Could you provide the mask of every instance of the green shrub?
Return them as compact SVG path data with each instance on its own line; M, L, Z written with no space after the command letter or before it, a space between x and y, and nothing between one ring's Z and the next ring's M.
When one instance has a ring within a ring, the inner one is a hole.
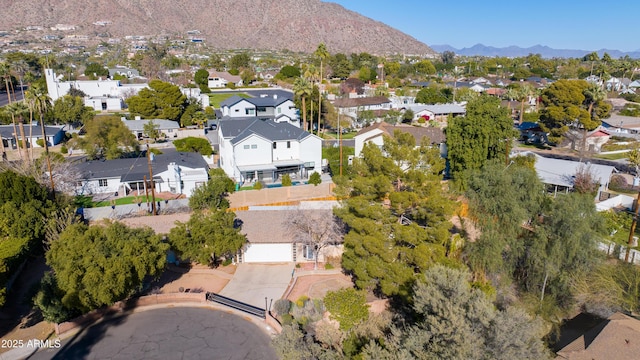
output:
M292 186L292 181L289 174L284 174L283 176L282 174L281 180L282 186Z
M308 184L312 184L315 186L319 185L322 182L320 174L317 172L313 172L309 178Z
M197 152L203 155L213 155L213 149L210 144L208 140L204 138L192 137L186 137L186 138L175 140L173 143L177 150L183 152Z
M324 266L325 269L328 270L334 269L334 266L332 264L328 263L327 262Z
M68 154L68 148L64 145L62 145L60 149L60 152L63 154Z
M293 323L293 316L289 314L286 314L281 316L282 325L289 325Z
M222 266L228 266L232 264L233 260L232 258L227 258L222 262Z
M264 188L264 185L262 181L256 181L253 186L253 189L256 190L260 190Z
M425 118L421 117L418 119L418 123L422 124L426 123L426 122Z
M327 310L331 313L331 317L339 322L341 330L348 331L356 325L366 320L369 316L368 307L366 303L366 296L364 291L359 291L353 288L347 288L335 291L329 291L325 297L324 302Z
M275 302L274 306L274 310L276 314L282 317L283 316L287 314L289 314L291 308L292 302L287 299L279 299Z
M300 307L301 308L305 306L305 304L309 299L309 297L305 295L301 295L296 301L296 306Z
M44 140L42 139L37 139L36 142L37 145L41 147L44 147Z

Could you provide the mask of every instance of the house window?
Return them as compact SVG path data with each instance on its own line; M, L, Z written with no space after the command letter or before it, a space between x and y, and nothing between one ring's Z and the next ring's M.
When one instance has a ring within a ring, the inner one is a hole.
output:
M279 115L282 111L280 107L277 108L277 112Z
M273 145L273 149L276 149L277 147L277 143L275 142L274 141L272 147Z
M98 182L100 187L106 187L108 186L108 182L107 179L99 179Z
M168 133L172 133L173 131L173 129L168 129L167 131Z
M245 114L248 115L255 115L254 109L250 108L246 108L245 110Z
M251 149L257 149L257 145L256 144L252 144L251 147Z
M256 110L259 112L266 112L266 107L260 106L255 108L257 109Z
M235 109L235 112L239 112L239 109Z
M304 259L313 260L314 258L314 247L311 245L304 245L303 248L303 256L306 258Z
M291 148L291 144L290 141L287 141L287 148Z
M249 149L250 147L250 145L245 145L244 144L243 149Z

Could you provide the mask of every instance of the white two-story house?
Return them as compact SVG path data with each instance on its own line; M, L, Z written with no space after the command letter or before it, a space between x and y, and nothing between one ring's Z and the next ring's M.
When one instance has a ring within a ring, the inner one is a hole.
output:
M298 109L296 107L294 102L290 99L273 94L274 95L262 95L258 97L249 98L245 98L235 95L221 102L220 107L223 117L237 118L244 117L268 118L273 120L278 123L287 122L298 127L300 126Z
M287 122L276 122L270 119L262 119L254 117L244 118L228 118L220 120L218 127L220 166L226 173L230 177L239 183L243 183L257 181L276 182L282 174L289 174L294 181L307 179L314 172L321 173L322 141L319 137L303 130Z

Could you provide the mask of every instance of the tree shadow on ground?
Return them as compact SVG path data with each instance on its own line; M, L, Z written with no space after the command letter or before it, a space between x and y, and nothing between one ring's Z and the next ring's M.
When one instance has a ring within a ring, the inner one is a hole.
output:
M16 280L12 288L7 295L7 299L6 303L0 310L0 339L18 326L22 329L30 327L36 324L42 320L41 316L38 311L33 309L32 298L37 290L38 285L45 272L50 270L43 257L30 258L24 268Z
M123 313L116 313L105 315L102 319L95 323L86 325L64 344L58 352L51 358L54 360L79 359L86 359L94 346L104 339L106 333L108 328L124 323L131 312L125 312Z

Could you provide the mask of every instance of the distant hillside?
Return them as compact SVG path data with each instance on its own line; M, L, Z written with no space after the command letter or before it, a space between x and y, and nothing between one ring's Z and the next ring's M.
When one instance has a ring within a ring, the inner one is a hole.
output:
M197 30L210 46L223 49L235 49L242 48L302 51L309 52L314 51L319 43L324 42L330 52L357 52L418 54L431 55L436 54L430 47L412 37L386 25L346 9L338 4L311 0L106 0L88 2L83 0L0 0L0 6L5 14L12 14L3 18L2 30L9 30L32 26L50 27L59 24L76 25L75 33L92 35L107 32L114 38L129 35L158 35L162 34L187 36L187 31ZM64 35L63 30L50 32ZM93 24L102 21L102 27Z
M560 49L554 49L547 46L537 45L527 48L523 48L516 46L512 46L499 48L490 46L486 46L482 44L477 44L469 48L457 49L447 45L434 45L430 46L437 52L452 51L459 55L468 56L485 56L492 57L496 56L507 57L519 57L526 56L530 54L539 54L545 58L579 58L595 50L582 50ZM606 52L613 58L619 58L628 55L632 58L640 58L640 50L631 52L624 52L617 50L605 49L601 49L596 52L601 56Z

